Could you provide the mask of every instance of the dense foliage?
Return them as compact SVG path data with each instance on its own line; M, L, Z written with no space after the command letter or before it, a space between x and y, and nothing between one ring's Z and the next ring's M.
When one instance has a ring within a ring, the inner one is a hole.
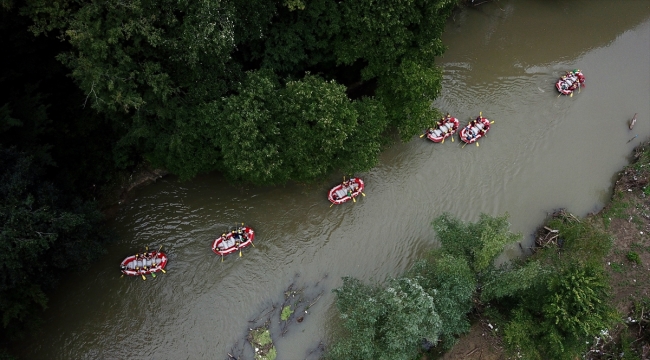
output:
M567 218L555 218L547 224L560 232L563 245L561 249L553 247L541 249L525 263L517 265L506 274L498 273L491 274L482 294L484 300L489 300L506 317L502 324L504 339L511 352L524 359L574 359L584 352L591 340L612 326L618 317L608 301L608 280L603 267L604 259L611 242L607 235L599 231L591 224Z
M446 213L433 222L442 244L441 249L430 252L401 277L389 280L384 286L365 285L356 279L344 278L343 285L334 291L338 297L336 303L345 329L336 340L330 350L329 356L334 359L346 358L355 359L414 359L422 348L448 349L456 342L457 336L468 331L470 327L468 316L473 307L473 298L477 290L478 280L487 269L494 269L494 260L503 250L508 241L516 240L520 235L508 232L507 216L494 218L483 214L478 223L465 224Z
M84 97L73 83L66 79L67 70L53 57L65 48L65 44L41 38L36 39L26 31L29 21L3 9L0 13L0 46L3 50L3 66L0 71L0 358L7 354L2 348L9 341L19 337L39 323L39 318L47 304L48 291L52 289L61 275L82 266L99 254L107 237L102 229L102 216L93 200L98 188L110 180L112 169L112 129L89 109L82 109Z
M610 238L589 224L566 218L554 218L548 224L562 235L562 249L549 248L538 251L533 257L496 265L495 260L507 246L521 239L521 235L510 232L507 216L493 217L483 214L476 223L466 223L444 213L432 222L442 247L429 253L402 276L383 285L368 286L355 279L345 278L342 287L336 289L337 304L344 330L337 334L329 355L333 358L372 359L414 359L427 343L442 351L454 344L458 336L468 331L470 326L468 315L471 311L487 309L483 316L492 316L491 322L496 323L510 352L518 359L574 359L585 349L593 338L612 326L617 317L608 302L607 279L603 270L603 259L610 246ZM404 306L392 306L389 301L397 293ZM400 290L397 284L408 284L411 291ZM401 346L401 351L391 348L392 344ZM411 308L416 303L421 309Z
M3 225L0 229L0 304L1 328L0 332L6 339L15 337L27 326L33 325L38 317L39 309L45 309L47 302L45 291L51 288L62 271L74 268L87 263L99 253L107 237L100 232L99 225L103 217L92 203L82 201L77 198L70 198L62 193L51 183L44 179L44 166L31 156L17 151L0 147L0 220Z
M444 48L440 40L446 19L457 0L369 1L300 0L292 1L271 0L202 2L186 1L134 1L110 0L102 2L75 0L58 1L34 0L16 6L34 22L30 28L35 34L61 36L71 47L57 56L71 71L71 75L86 96L84 103L110 118L119 136L114 150L116 163L128 167L142 156L156 166L164 167L184 178L217 169L233 180L264 184L284 183L288 180L309 181L336 170L347 172L367 170L376 163L380 146L391 139L390 130L396 129L405 141L439 117L431 102L441 91L441 74L434 64L434 58L442 54Z

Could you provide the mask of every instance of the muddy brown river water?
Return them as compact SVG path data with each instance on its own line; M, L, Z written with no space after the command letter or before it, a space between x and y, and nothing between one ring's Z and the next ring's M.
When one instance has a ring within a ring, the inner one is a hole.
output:
M125 204L112 224L120 237L103 258L82 274L72 274L52 296L43 329L21 345L23 357L30 359L227 359L227 353L244 349L244 360L253 356L243 342L250 322L265 308L282 300L284 290L292 283L318 285L326 291L302 322L291 327L284 336L273 334L280 359L316 359L319 352L308 353L336 329L333 289L341 284L341 276L351 275L366 281L381 281L404 272L423 252L437 244L429 222L445 211L467 221L475 221L482 212L492 215L510 214L511 230L523 233L523 247L533 242L530 235L552 209L563 207L580 216L599 210L610 196L613 175L626 164L633 147L650 135L650 0L502 0L455 12L442 39L449 49L437 62L444 68L444 89L434 105L466 122L480 111L495 123L487 136L476 145L462 147L458 140L437 144L416 137L410 142L393 146L382 153L379 166L361 175L366 181L366 197L331 209L325 197L328 189L342 179L339 173L316 184L262 188L229 186L219 174L202 176L190 182L179 182L171 176L138 191L132 200ZM167 272L154 279L120 278L118 264L124 257L147 246L156 248L161 244L170 257ZM221 261L209 248L212 239L237 222L244 221L257 231L255 247ZM558 97L553 83L566 70L580 68L586 76L586 88L572 97ZM518 245L505 252L504 259L521 255ZM639 114L633 131L626 126L634 113Z

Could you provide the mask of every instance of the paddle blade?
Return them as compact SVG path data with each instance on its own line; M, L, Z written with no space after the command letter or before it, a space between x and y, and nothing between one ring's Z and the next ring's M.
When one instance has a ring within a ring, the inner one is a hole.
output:
M154 279L156 277L155 273L152 272L151 274Z
M479 143L477 142L476 141L476 146L479 147Z
M454 137L452 133L451 140L453 143L454 141Z
M334 204L333 202L330 206L330 209Z
M356 199L354 197L352 198L354 203L356 203Z
M445 139L444 137L441 143L442 144L444 144Z
M252 244L253 248L255 248L254 244L251 240L251 246Z
M123 278L124 276L124 274L122 274L120 278Z
M573 95L573 93L571 93L570 96L571 98Z
M495 121L491 121L490 124L494 124Z
M426 134L422 134L421 136L420 134L420 138L424 137L425 135Z
M161 268L160 270L164 273L166 273L166 271L165 270Z
M482 116L482 112L481 113L480 111L479 116Z
M239 258L240 257L242 257L242 252L240 248Z
M223 262L223 254L221 257L221 262Z
M361 192L361 193L365 198L366 194L365 193Z
M147 279L146 278L144 274L141 275L141 276L143 280L143 281Z

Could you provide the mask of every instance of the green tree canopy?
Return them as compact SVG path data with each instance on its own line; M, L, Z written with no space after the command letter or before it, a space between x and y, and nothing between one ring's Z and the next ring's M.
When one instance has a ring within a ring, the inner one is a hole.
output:
M59 34L71 47L57 57L70 69L71 75L85 95L83 105L93 108L110 118L120 138L114 149L116 164L128 166L142 157L185 178L213 170L221 170L229 179L264 184L314 180L334 170L353 172L367 170L375 164L380 147L391 139L390 131L397 130L402 140L408 140L440 115L430 104L441 91L441 74L432 61L444 51L440 38L447 17L457 0L387 2L318 0L286 2L275 0L196 2L188 1L110 0L103 2L76 0L60 1L34 0L21 5L21 12L33 20L32 31L37 34ZM365 89L352 96L349 90Z
M34 157L11 148L0 148L0 221L3 225L0 229L0 314L2 322L2 332L8 339L17 336L25 327L33 323L47 303L46 290L51 289L60 272L87 263L101 253L102 245L108 238L99 225L103 218L94 205L62 194L52 183L44 180L45 171L44 165L36 161Z
M453 255L467 259L476 273L480 273L489 269L498 255L502 253L506 245L512 244L521 239L521 234L509 232L508 214L498 217L492 217L486 214L481 214L478 223L465 223L449 214L444 214L433 221L433 227L437 234L443 250Z
M387 282L386 287L366 285L353 278L345 277L341 287L334 290L337 296L337 307L340 312L346 332L345 336L331 348L329 356L334 359L412 359L423 339L436 342L441 331L442 324L432 296L427 293L416 281L406 278L394 279Z

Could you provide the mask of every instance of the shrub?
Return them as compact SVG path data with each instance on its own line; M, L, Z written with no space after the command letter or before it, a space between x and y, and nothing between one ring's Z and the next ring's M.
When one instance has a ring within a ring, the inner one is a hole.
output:
M626 255L626 257L629 261L639 265L641 264L641 260L640 259L639 254L633 251L629 251Z

